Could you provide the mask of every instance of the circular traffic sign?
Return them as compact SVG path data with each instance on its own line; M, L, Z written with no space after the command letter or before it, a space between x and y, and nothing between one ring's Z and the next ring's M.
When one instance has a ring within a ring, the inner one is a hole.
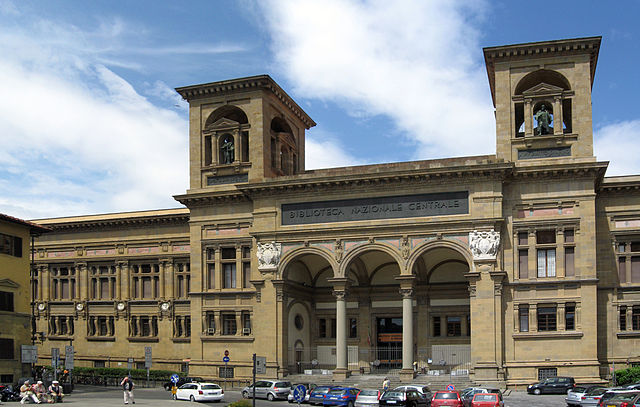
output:
M173 374L172 376L171 374L170 381L175 384L179 381L179 376L177 374Z
M229 356L229 351L227 350L225 350L224 353L225 356Z
M453 391L455 390L455 386L453 384L449 384L448 386L447 384L446 390L449 391Z
M227 356L226 356L224 357L223 358L223 362L228 363L230 360L231 359Z
M306 388L304 385L300 384L294 388L293 397L296 402L301 403L304 401L306 394Z

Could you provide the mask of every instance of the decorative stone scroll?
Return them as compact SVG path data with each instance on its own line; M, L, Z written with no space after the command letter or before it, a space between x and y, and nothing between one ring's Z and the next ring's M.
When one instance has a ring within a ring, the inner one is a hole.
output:
M489 231L478 231L476 230L469 233L469 246L475 260L495 260L500 242L500 233L493 230Z
M267 243L258 243L257 246L258 270L263 271L269 271L276 270L280 262L280 258L282 253L282 247L281 243L271 242Z

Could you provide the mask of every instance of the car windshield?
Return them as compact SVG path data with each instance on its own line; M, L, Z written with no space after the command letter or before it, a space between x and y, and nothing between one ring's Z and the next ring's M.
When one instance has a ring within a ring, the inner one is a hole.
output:
M335 395L341 395L345 393L347 391L344 389L333 389L329 391L328 394Z
M282 388L290 388L292 386L291 383L292 382L277 382L276 384L275 382L275 387Z
M571 391L575 393L584 393L586 391L586 387L579 386L575 386Z
M361 396L378 396L378 390L363 390L358 394Z
M486 394L478 393L480 394L476 394L474 398L474 401L493 402L497 401L497 396L494 394Z
M598 396L603 394L608 390L605 388L593 388L589 390L588 390L586 394L584 395L589 396Z
M613 395L609 400L610 401L614 401L618 400L621 401L627 401L631 400L640 393L618 393Z
M449 392L444 392L440 393L441 392L437 393L436 392L435 399L456 399L458 398L457 393Z
M382 399L387 399L398 398L402 396L403 394L403 392L399 391L389 391L383 394Z
M206 385L203 385L200 387L204 390L215 390L220 389L220 386L215 384L210 384Z

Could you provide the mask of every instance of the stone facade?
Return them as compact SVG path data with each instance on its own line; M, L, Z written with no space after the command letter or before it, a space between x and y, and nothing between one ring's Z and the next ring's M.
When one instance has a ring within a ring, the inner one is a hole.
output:
M418 371L467 375L478 382L517 385L548 375L571 375L579 382L600 382L607 376L610 363L639 363L640 327L640 177L604 177L607 165L593 157L591 91L600 43L600 37L486 48L484 52L496 116L497 153L492 155L315 170L304 170L304 131L316 124L269 76L257 76L176 89L190 104L190 186L186 193L174 197L187 208L183 209L39 220L55 231L36 241L38 277L37 310L38 330L43 333L42 358L60 341L75 340L78 364L117 367L131 357L142 363L145 345L153 348L154 367L185 368L196 376L249 378L253 353L267 357L267 378L313 369L330 370L339 379L355 372L396 371L407 381ZM542 109L552 115L545 129L535 121ZM74 281L63 291L62 280ZM221 362L227 349L231 362ZM61 332L60 318L68 319Z

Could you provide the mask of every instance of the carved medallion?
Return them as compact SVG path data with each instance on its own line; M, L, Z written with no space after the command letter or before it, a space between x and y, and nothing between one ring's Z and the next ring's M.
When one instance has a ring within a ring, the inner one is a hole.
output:
M469 233L469 246L475 260L495 260L500 242L500 237L499 233L493 230L489 231L476 231L478 230Z
M282 251L282 247L280 243L272 242L267 243L257 243L258 270L265 271L272 270L276 270L279 264Z

